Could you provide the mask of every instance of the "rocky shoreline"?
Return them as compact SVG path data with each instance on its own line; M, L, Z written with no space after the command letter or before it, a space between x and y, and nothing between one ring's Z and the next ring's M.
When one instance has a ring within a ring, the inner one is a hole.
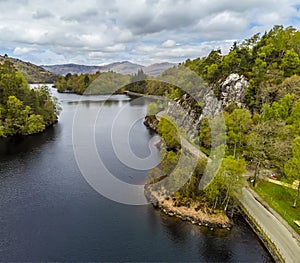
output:
M179 218L184 221L188 221L196 225L208 227L213 229L216 228L229 229L233 226L233 222L225 215L217 214L212 214L206 213L200 209L197 209L197 205L191 205L190 207L184 206L175 206L173 202L179 201L174 197L160 198L158 193L151 188L151 185L145 185L145 195L148 200L153 204L153 206L159 209L163 212L169 216Z
M199 209L199 205L192 205L186 206L183 204L178 204L183 202L173 196L165 198L158 192L151 187L151 184L145 184L145 195L148 200L153 204L153 206L159 209L163 212L169 216L181 218L184 221L188 221L196 225L208 227L213 229L214 228L230 229L233 225L233 222L224 214L213 214L203 211L203 209ZM156 132L158 123L156 116L149 116L149 115L145 117L144 125L150 129Z

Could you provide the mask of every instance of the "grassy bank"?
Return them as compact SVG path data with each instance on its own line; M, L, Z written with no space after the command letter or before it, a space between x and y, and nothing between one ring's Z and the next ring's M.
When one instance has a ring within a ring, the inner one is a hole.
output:
M296 209L292 207L293 202L296 195L296 190L285 187L278 185L273 184L262 180L259 180L256 187L254 189L275 211L279 214L294 228L296 232L300 234L300 228L298 228L294 222L294 220L300 220L300 205L298 205Z

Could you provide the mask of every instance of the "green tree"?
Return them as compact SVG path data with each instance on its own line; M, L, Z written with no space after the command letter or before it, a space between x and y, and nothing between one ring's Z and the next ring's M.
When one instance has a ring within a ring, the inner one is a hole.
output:
M214 208L216 208L218 202L222 206L225 211L228 209L228 206L232 198L234 198L239 194L241 190L244 185L244 180L243 175L246 171L246 164L245 159L235 160L233 156L228 156L223 159L221 167L215 176L210 184L205 189L205 194L209 200L213 201L214 205Z
M0 100L0 104L6 104L7 101L9 96L22 97L22 98L28 95L28 89L29 91L28 85L25 79L22 74L17 71L16 70L13 65L10 61L5 61L4 64L0 64L0 95L1 93Z
M5 130L4 126L0 125L0 137L5 137Z
M25 126L24 128L25 121L27 116L25 115L23 102L14 96L9 96L6 105L7 106L5 122L6 133L9 134L13 134L22 133L23 130L24 132Z
M204 173L207 163L207 159L205 158L200 158L197 163L197 164L193 173L189 178L185 185L184 185L180 191L181 194L186 197L195 199L196 198L201 194L201 191L199 189L199 184L202 177Z
M277 102L272 103L272 105L266 104L263 105L262 112L262 119L265 120L275 120L280 121L278 120L286 121L290 115L293 107L294 99L294 95L288 94L287 93L284 97Z
M269 167L273 167L277 169L282 172L285 163L288 159L290 155L291 141L289 131L285 126L285 122L272 120L268 120L266 121L261 121L256 125L253 128L249 134L246 139L246 146L245 154L248 160L251 160L251 163L256 165L255 169L254 180L253 185L255 186L257 177L259 173L261 166Z
M287 122L292 131L293 135L298 136L300 135L300 102L300 98L296 103L292 109L291 115L290 116L287 120Z
M208 66L207 67L207 78L210 83L214 83L215 82L219 79L220 75L220 73L219 68L217 64L212 64Z
M53 124L57 120L57 116L59 113L59 107L56 100L51 97L49 89L46 87L42 87L31 89L21 73L17 71L9 61L5 61L3 64L0 64L0 127L0 137L11 136L19 134L29 134L39 132L45 129L46 126Z
M236 71L238 71L239 65L240 67L241 60L238 55L237 50L238 49L234 49L230 51L228 55L225 56L222 61L222 69L226 75L227 75Z
M300 137L298 137L294 140L293 147L293 154L290 160L286 163L285 168L284 170L286 175L289 180L299 180L297 192L293 205L293 207L296 207L298 201L300 189Z
M90 76L86 75L84 77L84 85L87 87L89 85L90 81L89 77Z
M171 150L176 151L180 149L180 139L176 126L175 122L170 119L164 118L163 118L159 121L158 128L158 132L163 138L169 150Z
M284 76L286 77L290 77L295 74L297 74L300 72L299 67L300 69L300 59L298 54L292 49L293 50L287 50L282 60L282 67L284 72Z
M211 147L212 140L211 136L211 130L208 118L203 118L201 123L199 139L200 141L200 146L204 147L206 149L210 149Z
M277 86L277 95L276 99L280 99L282 98L287 94L294 94L296 99L299 99L300 97L300 76L296 75L293 76L285 79L281 84Z
M34 114L33 114L29 116L27 123L27 128L26 132L29 134L39 133L45 129L45 123L42 117L42 116Z
M246 143L246 137L252 125L251 115L249 111L245 109L236 109L230 114L225 114L225 118L227 131L227 140L228 146L232 149L233 147L233 155L234 157L238 156L239 157L243 149L242 150L243 147Z
M157 103L153 102L154 103L149 103L148 107L147 108L147 115L156 115L159 111L159 107Z
M171 151L167 151L165 156L160 165L161 165L162 171L164 175L168 175L173 171L177 164L179 160L179 158L177 154L175 152Z

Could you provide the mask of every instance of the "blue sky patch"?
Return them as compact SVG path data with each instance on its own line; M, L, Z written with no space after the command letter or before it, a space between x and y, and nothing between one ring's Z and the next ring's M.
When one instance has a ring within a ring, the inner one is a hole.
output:
M250 29L261 26L262 25L257 22L251 22L250 24L249 22L248 28Z

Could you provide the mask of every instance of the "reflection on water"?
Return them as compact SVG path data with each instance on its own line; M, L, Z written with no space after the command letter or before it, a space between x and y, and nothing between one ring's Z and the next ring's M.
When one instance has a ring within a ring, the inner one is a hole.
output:
M95 129L95 137L99 153L113 174L125 182L141 184L147 175L147 171L134 170L119 161L112 148L110 127L114 114L122 110L124 114L119 114L118 129L123 132L125 127L132 127L128 137L132 151L141 158L147 157L150 151L149 142L154 135L143 124L142 120L135 121L139 111L146 112L147 100L132 101L124 95L114 96L107 102L107 97L99 96L91 97L87 96L81 97L74 94L58 94L53 90L54 94L60 98L63 110L57 125L48 129L45 133L32 136L0 140L0 259L4 261L166 261L238 262L245 261L255 262L270 261L270 258L255 236L244 222L239 220L237 225L230 231L224 230L220 231L199 227L167 216L150 206L127 206L113 202L96 193L85 181L78 168L73 154L72 127L74 113L78 107L86 111L87 117L82 124L82 129ZM100 106L105 114L98 118L96 126L90 122L89 116L99 111ZM115 141L122 144L127 135L121 133Z
M122 103L122 101L120 100L106 100L104 101L100 100L102 101L88 100L83 100L79 101L67 101L67 104L72 104L76 105L81 104L87 106L89 106L91 104L96 104L100 105L105 104L105 106L109 106L118 104L121 105Z
M1 158L4 158L14 156L21 153L31 153L34 149L38 149L48 142L51 141L55 140L56 136L58 136L60 132L59 126L60 125L56 124L55 125L48 128L44 133L35 135L25 136L18 136L10 138L1 138L0 141L0 154Z

